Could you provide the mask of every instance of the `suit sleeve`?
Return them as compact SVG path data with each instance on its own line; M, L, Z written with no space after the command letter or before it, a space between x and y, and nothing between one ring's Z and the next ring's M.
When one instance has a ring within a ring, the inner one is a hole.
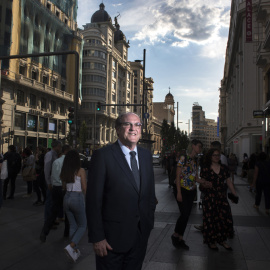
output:
M106 170L105 159L101 151L97 150L99 151L95 151L92 157L88 173L88 179L86 195L86 214L88 226L88 237L89 242L94 243L98 242L105 239L105 235L103 226L102 213L103 196L106 177Z

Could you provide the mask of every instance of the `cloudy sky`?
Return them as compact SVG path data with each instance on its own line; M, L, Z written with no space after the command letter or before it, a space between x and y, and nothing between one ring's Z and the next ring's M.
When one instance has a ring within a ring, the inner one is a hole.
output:
M106 10L112 18L119 14L118 21L120 28L130 42L128 60L143 59L143 49L146 49L146 77L154 78L154 102L163 102L170 88L175 100L175 105L179 101L179 121L184 122L179 124L180 130L188 130L187 122L191 117L192 106L194 102L198 102L205 112L206 118L217 120L220 82L223 76L224 60L229 27L231 0L103 0ZM78 24L80 28L91 20L92 14L98 9L102 0L78 0Z

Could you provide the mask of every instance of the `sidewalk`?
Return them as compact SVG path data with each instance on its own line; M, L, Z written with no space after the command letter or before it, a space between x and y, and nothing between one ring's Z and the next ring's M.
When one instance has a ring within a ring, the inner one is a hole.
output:
M240 198L238 205L231 204L236 235L234 239L229 242L235 251L229 252L220 247L219 252L209 250L207 246L203 244L202 234L194 228L194 224L200 224L202 220L202 211L195 202L184 237L190 247L189 251L176 249L172 246L170 237L173 232L175 223L179 214L178 208L171 190L168 186L168 179L161 168L155 168L156 184L156 195L159 202L157 206L155 218L155 227L150 236L147 252L143 268L145 270L189 270L193 269L200 270L224 269L233 270L237 269L260 270L270 269L270 217L264 213L264 201L262 203L259 211L253 208L254 200L254 195L248 191L246 180L236 176L235 185ZM68 239L63 237L64 224L60 224L58 230L52 230L47 238L46 243L40 243L39 236L43 222L43 206L36 207L32 206L35 197L28 199L21 198L26 188L22 180L17 179L17 191L15 200L6 200L0 212L0 270L26 270L47 269L64 270L72 269L77 270L82 269L95 270L95 259L91 245L87 243L86 233L80 245L82 255L76 264L68 260L62 249L68 244Z

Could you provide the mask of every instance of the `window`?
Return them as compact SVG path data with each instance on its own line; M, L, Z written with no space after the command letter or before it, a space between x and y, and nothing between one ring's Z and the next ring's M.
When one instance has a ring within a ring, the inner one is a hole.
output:
M51 4L49 3L47 3L47 9L51 10Z
M134 79L134 85L137 85L137 79Z
M36 108L36 96L32 94L30 94L30 101L29 106L32 108Z
M135 77L137 77L137 70L134 70L133 72Z
M57 88L57 80L53 80L52 82L52 86L55 88Z
M68 20L69 19L65 18L64 23L67 24L68 24Z
M57 112L56 103L55 101L51 101L51 112L56 113Z
M24 92L20 90L17 90L17 104L25 106L23 105L25 105L24 96Z
M5 24L9 26L11 25L12 16L12 12L10 8L9 10L7 7L6 12Z
M60 17L60 13L57 9L56 14L56 15L59 19Z
M116 71L113 71L112 74L113 78L116 78Z
M55 134L57 130L57 120L51 119L49 121L49 130L48 128L49 133L54 133Z
M112 82L112 89L116 90L116 83L114 82Z
M43 76L43 82L44 84L48 84L48 76Z
M15 122L14 129L17 130L25 130L25 123L26 115L25 113L21 113L15 112Z
M48 120L47 118L39 117L39 126L38 131L41 132L47 133L48 124Z
M64 103L63 105L62 103L59 105L60 109L60 113L61 115L65 115Z
M113 60L113 67L116 68L116 61Z
M47 109L46 99L45 98L41 98L41 110L42 110L46 111Z
M37 116L33 115L28 114L30 115L28 115L27 124L27 130L32 131L37 131Z
M65 88L65 84L61 84L61 90L64 91L65 91L66 87Z
M134 88L134 94L137 94L137 88Z
M116 99L116 94L114 92L112 95L112 101L114 101L115 103Z
M24 75L22 76L26 76L26 66L21 66L20 64L19 69L19 74Z
M33 70L32 73L32 78L33 80L37 80L37 72Z

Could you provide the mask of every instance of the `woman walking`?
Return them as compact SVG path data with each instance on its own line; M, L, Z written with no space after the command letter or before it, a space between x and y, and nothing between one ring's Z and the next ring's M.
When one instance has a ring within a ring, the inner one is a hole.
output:
M68 255L75 263L79 256L80 256L80 252L77 246L79 242L85 233L86 227L85 200L84 196L86 192L86 174L84 169L80 165L80 160L79 153L75 150L70 150L66 155L64 160L63 165L60 176L63 186L66 190L66 193L64 197L64 210L68 219L70 225L70 229L69 233L71 240L70 244L65 247L65 250Z
M204 166L201 171L201 180L206 180L212 183L212 187L204 190L203 219L203 231L204 243L208 244L209 249L218 250L217 243L224 247L224 248L228 250L233 250L226 242L227 238L232 238L234 234L233 226L233 222L230 205L227 199L227 186L235 197L237 197L233 184L230 179L230 174L228 168L224 165L220 164L220 151L213 148L208 151L205 158L205 162Z
M195 181L202 182L199 178L198 180L197 161L196 156L202 151L202 145L201 141L194 139L189 146L187 152L188 154L180 157L177 165L176 174L174 193L180 212L180 216L177 221L175 228L174 233L171 237L172 243L176 248L190 249L183 239L183 237L187 224L191 211L193 203L196 193L196 188Z

